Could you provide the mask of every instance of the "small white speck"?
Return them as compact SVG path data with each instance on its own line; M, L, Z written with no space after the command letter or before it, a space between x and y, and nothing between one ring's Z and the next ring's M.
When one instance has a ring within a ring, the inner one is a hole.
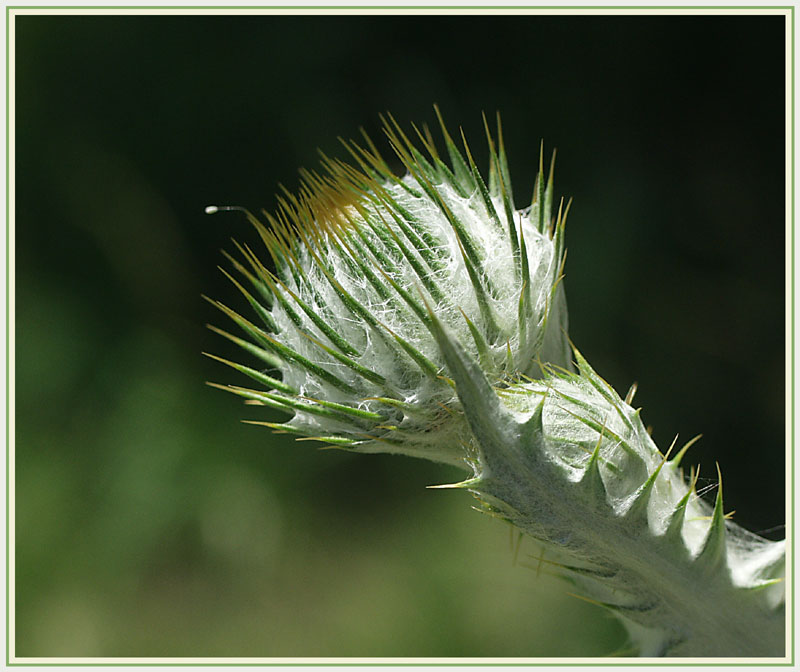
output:
M212 205L210 205L205 208L205 214L209 215L216 214L219 210L218 206Z

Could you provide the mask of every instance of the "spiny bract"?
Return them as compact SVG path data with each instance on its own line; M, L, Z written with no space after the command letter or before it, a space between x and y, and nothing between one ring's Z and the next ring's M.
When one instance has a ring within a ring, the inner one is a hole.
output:
M249 352L266 370L221 360L259 383L260 389L219 385L253 403L293 414L286 423L253 422L357 451L406 453L471 469L473 477L448 487L468 489L481 503L483 511L507 521L542 545L542 556L587 599L612 611L624 622L640 655L729 656L783 656L785 543L765 541L730 522L724 513L721 480L713 509L701 501L695 490L697 471L687 482L679 465L689 443L670 460L656 448L632 403L633 389L623 401L569 343L562 275L566 207L552 217L553 173L545 181L542 152L531 207L515 211L499 120L496 143L486 126L490 160L488 185L483 181L465 140L461 154L439 117L450 166L440 158L427 127L416 131L426 157L391 117L384 124L386 135L407 174L397 177L366 135L366 147L344 142L357 166L324 157L325 176L305 171L299 195L284 194L277 215L264 214L266 224L247 212L271 256L271 267L247 246L238 246L244 263L229 258L241 279L229 275L257 316L257 325L221 303L212 302L243 330L248 340L212 328Z
M265 223L246 213L268 249L274 272L249 247L239 246L245 265L230 259L245 285L231 277L258 317L258 324L248 321L220 302L212 302L249 335L250 343L219 331L281 374L281 379L226 361L268 389L225 388L250 400L294 414L286 424L263 423L267 426L364 452L397 452L463 465L464 424L455 412L456 393L430 329L432 312L449 327L479 360L490 379L500 386L521 376L541 376L539 360L570 367L565 296L559 281L563 261L566 208L552 218L553 170L545 184L542 156L531 208L515 211L499 118L497 146L486 126L490 155L489 184L484 183L465 140L462 155L439 117L452 169L439 156L428 128L416 132L429 156L423 156L392 118L383 121L388 140L408 174L398 178L366 135L367 147L345 143L358 167L324 157L326 176L302 170L303 181L298 197L285 192L276 215L264 213Z

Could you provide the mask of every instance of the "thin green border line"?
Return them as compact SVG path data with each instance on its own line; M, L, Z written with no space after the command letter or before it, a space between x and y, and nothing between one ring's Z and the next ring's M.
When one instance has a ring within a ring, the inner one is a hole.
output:
M10 609L9 590L10 536L9 538L10 520L9 514L10 506L10 485L9 474L10 452L10 309L10 253L9 249L10 235L10 147L9 143L10 135L10 106L9 102L10 84L10 69L9 26L10 12L6 13L6 145L6 155L5 159L6 171L6 305L6 414L6 531L6 629L5 637L6 645L6 665L10 665Z
M329 6L307 5L245 6L61 6L43 5L38 6L6 6L6 213L6 346L5 350L6 370L6 595L6 665L18 667L140 667L153 666L176 667L262 667L291 666L364 667L369 666L392 667L434 666L439 667L537 667L541 666L624 667L629 666L619 661L606 663L550 662L545 663L527 662L504 663L498 660L484 663L448 662L397 663L393 662L277 662L239 663L230 661L209 663L167 662L107 662L49 663L34 659L11 663L10 658L10 513L10 246L10 51L9 42L11 13L16 10L185 10L204 9L237 10L329 10L333 9L372 10L424 10L439 9L454 12L461 10L533 10L537 9L590 10L688 10L695 13L701 10L787 10L790 23L790 42L789 89L791 114L790 131L790 187L787 196L791 214L790 249L790 364L791 368L790 409L795 407L795 201L793 188L795 175L795 6L644 6L549 6L482 6L359 6L345 5ZM759 663L758 667L793 667L795 659L795 601L797 592L793 574L792 587L792 608L789 618L791 625L791 656L789 662ZM795 511L795 415L790 411L791 443L790 465L791 471L791 508ZM704 667L744 667L754 665L750 662L732 663L690 663ZM632 658L630 665L654 667L676 666L676 662L662 662L634 663ZM794 569L796 545L795 538L796 522L793 514L791 549Z
M29 667L136 667L153 666L176 667L261 667L294 666L311 667L315 666L338 667L404 667L425 666L448 667L571 667L611 667L623 669L630 667L678 667L685 666L722 667L726 668L741 667L793 667L793 662L764 663L740 662L716 662L712 663L682 662L655 662L641 663L634 657L614 659L616 662L602 663L582 663L577 659L570 659L571 662L516 662L510 663L498 662L498 658L486 663L463 662L446 662L438 663L434 660L420 663L376 662L249 662L245 663L227 662L203 663L171 663L167 662L147 663L126 662L122 663L105 662L99 663L88 662L70 663L42 663L35 659L29 659L36 662L15 662L10 666Z
M749 667L793 667L792 663L657 663L638 663L636 658L621 658L617 660L631 660L631 663L616 662L612 663L581 663L577 662L563 663L502 663L493 659L487 663L440 663L429 661L422 663L316 663L312 662L250 663L237 663L233 662L217 663L53 663L11 663L10 667L154 667L358 667L615 667L623 670L627 667Z
M790 135L791 151L790 180L788 192L788 203L791 214L790 251L791 262L790 279L790 297L791 341L790 354L791 376L789 419L791 430L791 449L790 462L792 487L790 496L792 516L792 569L796 568L796 553L795 486L795 437L796 425L793 410L795 406L795 274L795 197L794 193L795 175L795 93L794 89L795 69L795 21L794 8L790 11L791 60L789 68L791 105L791 118ZM793 664L795 659L796 631L795 624L796 598L797 594L795 573L793 571L792 580L792 609L788 619L791 626L791 657Z
M211 5L205 6L141 6L131 5L114 7L77 5L73 6L63 6L44 5L40 6L7 6L8 10L40 10L87 9L103 10L107 9L122 10L140 9L145 10L207 9L234 10L316 10L339 9L366 10L392 10L396 9L415 10L441 9L446 10L530 10L534 9L555 10L595 10L599 9L622 10L712 10L789 10L793 12L794 6L761 6L757 5L725 6L704 5L698 6L672 6L666 5L650 6L631 6L609 5L605 6L585 5L538 5L534 6L498 5L453 6L447 5L412 5L361 6L353 5L286 5L264 6Z

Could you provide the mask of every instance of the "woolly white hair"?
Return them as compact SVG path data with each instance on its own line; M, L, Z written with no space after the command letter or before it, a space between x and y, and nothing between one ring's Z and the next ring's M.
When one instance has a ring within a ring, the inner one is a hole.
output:
M473 354L496 385L542 374L541 361L570 369L566 305L560 274L564 259L563 235L567 208L552 217L553 169L545 183L542 156L532 206L515 211L499 117L497 149L487 126L490 160L489 184L484 183L464 140L466 159L457 148L442 121L441 126L452 169L441 160L427 128L418 134L429 156L425 158L390 116L384 125L391 144L408 174L396 177L368 137L366 149L355 143L346 144L358 167L324 157L325 176L304 170L300 196L283 195L276 216L265 213L266 223L247 213L266 245L275 270L269 269L249 247L239 247L246 264L230 259L251 290L234 281L262 321L254 325L219 302L213 302L251 337L246 349L280 372L280 381L264 372L227 362L267 386L266 392L227 386L228 391L294 414L285 424L263 422L268 426L363 452L402 452L463 465L462 418L453 412L459 401L430 328L430 315L436 315ZM431 431L439 431L441 440L431 443ZM241 339L219 332L241 345Z

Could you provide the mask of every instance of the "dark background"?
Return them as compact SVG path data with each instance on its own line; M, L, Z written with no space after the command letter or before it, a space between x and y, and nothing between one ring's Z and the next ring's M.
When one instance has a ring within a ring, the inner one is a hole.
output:
M233 374L199 354L231 352L204 324L222 321L200 295L236 302L236 292L215 268L231 237L252 241L247 225L235 215L204 217L203 206L212 203L274 209L277 184L295 188L298 166L316 167L318 149L345 158L336 136L356 137L360 125L380 140L379 113L389 109L400 122L433 122L435 101L452 127L462 124L475 155L486 161L480 112L501 111L519 208L532 190L540 139L558 150L556 192L575 199L567 229L570 336L591 363L622 394L638 380L637 402L663 450L679 432L682 441L704 433L685 461L702 464L701 485L713 485L718 461L723 472L726 506L740 523L771 538L783 538L785 483L785 90L783 17L758 16L390 16L69 17L16 17L16 614L18 655L485 656L604 655L625 643L621 629L598 609L564 595L568 587L513 563L506 528L471 511L468 495L422 489L458 476L444 467L398 458L325 452L237 423L248 411L202 381L238 382Z

